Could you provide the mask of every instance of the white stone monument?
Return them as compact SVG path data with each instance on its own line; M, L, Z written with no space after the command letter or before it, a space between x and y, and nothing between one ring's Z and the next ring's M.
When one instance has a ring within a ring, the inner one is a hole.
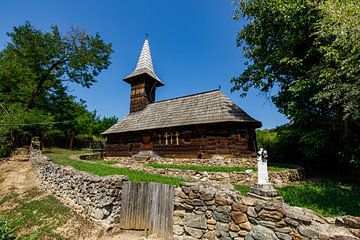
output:
M276 197L277 198L282 199L281 197L277 197L278 193L276 189L274 189L273 185L269 182L268 173L267 167L268 157L267 151L262 148L261 147L259 152L258 150L257 156L258 154L257 163L258 176L257 183L251 188L251 192L248 193L248 195L259 198L263 199L267 199Z
M265 184L269 183L268 179L267 162L267 151L262 149L261 147L259 152L258 150L257 169L258 167L258 179L257 184Z

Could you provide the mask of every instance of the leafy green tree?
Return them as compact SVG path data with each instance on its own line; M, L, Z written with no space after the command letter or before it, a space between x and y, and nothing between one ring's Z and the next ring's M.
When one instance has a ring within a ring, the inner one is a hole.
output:
M328 166L347 163L360 165L360 98L359 64L360 48L359 36L360 16L360 2L351 0L337 1L321 1L305 0L301 1L265 0L239 0L234 2L235 6L235 18L244 18L248 22L239 32L237 40L238 46L242 47L245 57L249 59L245 71L238 77L234 77L231 81L234 85L232 91L241 90L241 95L245 96L248 91L254 88L270 95L277 108L291 120L288 129L292 132L293 140L302 151L304 160L313 164L317 163Z
M107 44L101 39L99 33L93 36L78 28L73 28L65 34L61 34L57 26L53 25L50 32L43 32L35 28L28 22L14 29L8 34L10 41L0 53L0 156L8 152L9 146L13 147L25 143L31 135L47 136L52 135L65 137L71 132L76 131L90 134L94 132L91 127L81 126L87 124L94 126L101 120L93 113L89 113L83 101L77 102L75 97L68 94L67 82L78 84L84 87L91 87L99 73L110 65L110 56L113 51L111 44ZM45 124L50 122L56 122L53 124ZM83 122L79 119L88 119Z

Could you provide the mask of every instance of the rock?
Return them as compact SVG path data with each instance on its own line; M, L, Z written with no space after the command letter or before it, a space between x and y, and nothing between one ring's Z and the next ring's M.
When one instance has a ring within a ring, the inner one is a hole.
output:
M277 236L275 234L272 230L267 228L260 225L255 225L257 226L254 226L252 231L250 233L251 237L255 240L278 240Z
M104 215L102 209L97 209L99 208L95 209L95 210L93 214L94 218L98 220L100 220L104 218Z
M183 222L181 217L175 216L173 218L173 223L176 225L183 225Z
M284 218L284 221L290 225L293 225L291 226L295 227L299 226L299 223L296 221L292 219L288 218Z
M184 225L189 227L203 229L207 229L207 222L205 216L206 215L204 215L189 214L184 216L183 221Z
M207 220L207 223L213 225L215 225L217 223L216 220L212 219Z
M209 201L213 199L214 197L214 192L206 192L200 196L200 199L205 201Z
M239 202L236 202L232 204L232 210L235 211L239 211L244 212L244 213L248 211L248 206L245 205Z
M207 229L211 231L214 230L215 230L215 225L212 225L208 224Z
M243 196L242 195L241 199L243 203L244 204L248 206L255 206L255 202L254 198Z
M189 234L191 236L197 239L200 239L203 235L202 231L199 229L185 226L184 228L185 232Z
M317 238L318 234L315 230L311 229L311 228L300 225L298 228L299 233L302 235L311 239L313 239Z
M350 232L355 236L359 238L360 238L360 229L350 229Z
M206 210L206 217L208 218L212 218L213 214L213 212L208 210L207 212Z
M250 231L252 228L252 227L250 223L251 222L243 222L245 223L241 223L239 224L240 228Z
M275 233L277 237L281 240L292 240L293 239L290 235L282 233L277 232Z
M282 219L283 218L283 214L277 211L271 211L263 209L258 213L258 215L259 217L265 220L276 220L278 221Z
M216 225L216 230L219 231L229 231L229 224L225 223L218 222Z
M231 207L226 205L227 206L220 206L216 208L216 211L222 213L230 213L231 209Z
M179 204L180 209L190 210L194 209L194 207L188 204L184 203L185 204Z
M184 186L183 188L182 186L182 191L187 194L191 193L190 192L190 187Z
M230 236L228 231L220 231L220 235L223 237L225 237L225 238ZM222 239L222 238L221 237L221 239Z
M184 228L183 227L178 225L174 225L173 228L173 233L176 235L182 235L184 232Z
M274 230L275 232L286 233L290 233L292 229L288 227L284 227L280 228L275 228Z
M249 234L245 236L244 240L254 240L254 238Z
M223 213L215 212L213 216L214 219L218 221L226 223L230 222L230 215L227 213Z
M245 214L241 212L237 212L233 211L232 213L231 211L231 217L234 221L237 224L242 223L248 221L246 214Z
M205 205L204 201L203 201L199 199L187 199L186 202L186 204L193 206L203 206Z
M238 233L234 232L229 232L230 237L233 239L239 236Z
M219 205L226 205L227 203L227 201L225 197L217 194L215 196L215 203Z
M277 228L281 228L286 226L286 224L284 220L280 220L282 221L276 222L276 226Z
M180 189L175 189L174 191L174 195L175 197L179 197L184 199L188 198L186 194Z
M360 239L349 236L339 235L335 235L337 236L331 237L331 240L358 240Z
M283 208L281 210L282 214L289 218L291 218L295 220L300 221L305 224L310 226L312 219L304 214L300 209L293 207L288 206L287 204L283 204Z
M239 236L244 237L250 234L248 233L250 232L242 230L238 232Z
M352 228L355 228L360 229L360 217L356 217L348 216L343 218L344 223Z
M248 215L251 217L252 217L256 218L257 216L257 214L254 208L255 207L248 207L247 214Z
M240 229L239 225L238 225L233 222L231 222L229 227L230 231L236 232L240 231Z
M216 236L216 232L214 231L209 231L205 233L202 238L205 239L211 240L215 240L217 239Z
M259 220L258 223L259 224L265 227L272 228L270 229L274 229L276 228L276 224L274 222L270 221Z
M180 217L184 217L185 213L185 210L175 210L173 215L176 216Z
M256 204L255 208L256 212L260 212L258 211L262 210L263 206L263 204Z

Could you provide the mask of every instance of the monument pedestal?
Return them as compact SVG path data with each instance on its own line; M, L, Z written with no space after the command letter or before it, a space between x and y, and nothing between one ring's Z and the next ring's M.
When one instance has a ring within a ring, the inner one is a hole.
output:
M263 200L270 200L272 199L281 200L282 202L283 198L279 196L278 197L278 193L271 183L268 183L264 184L255 184L254 187L251 187L251 191L248 194L249 196L257 198Z

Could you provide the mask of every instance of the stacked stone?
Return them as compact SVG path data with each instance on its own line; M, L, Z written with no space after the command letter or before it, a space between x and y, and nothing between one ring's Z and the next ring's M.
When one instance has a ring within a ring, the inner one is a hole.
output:
M239 158L240 157L235 157L215 155L211 158L198 159L196 158L166 158L154 159L153 161L155 162L167 164L175 164L173 163L180 164L196 165L213 166L237 166L254 167L257 165L257 161L255 157L250 157L252 156Z
M128 180L126 176L112 176L100 177L66 167L57 165L48 161L46 157L42 155L41 151L37 149L32 149L30 156L30 160L37 173L40 185L52 193L67 205L73 208L78 212L86 217L99 222L106 228L108 229L112 227L116 220L120 219L121 203L121 195L123 182Z
M241 202L239 193L235 191L227 189L223 189L209 185L192 183L182 183L180 187L175 190L174 197L174 239L182 239L186 240L199 239L217 239L228 240L232 239L239 240L248 234L251 229L251 225L247 217L248 207Z
M268 201L242 196L237 192L228 189L224 189L219 186L199 183L182 183L179 188L175 189L174 196L174 224L173 231L175 240L192 240L197 239L220 240L261 240L265 239L270 240L308 240L312 239L323 240L334 239L353 240L358 239L360 224L360 218L352 217L348 217L333 219L325 218L318 214L310 210L297 207L292 207L281 201L272 200Z
M310 210L297 207L292 207L280 201L262 201L247 197L242 197L243 203L248 207L247 216L252 226L252 230L250 232L245 238L247 240L258 240L262 239L275 240L308 240L312 239L320 240L339 239L353 240L358 239L347 229L336 226L331 219L327 219L316 213Z
M228 173L222 172L210 172L189 170L173 169L159 169L148 167L138 166L137 169L140 170L157 174L162 174L160 175L183 177L183 178L201 182L210 182L225 184L246 184L251 185L257 183L257 172L252 170L245 172L232 172ZM286 184L305 179L304 171L301 167L296 169L287 169L282 171L270 172L269 173L270 182L276 184Z
M104 153L102 152L98 152L96 153L92 153L79 155L79 159L82 160L95 160L104 159Z

